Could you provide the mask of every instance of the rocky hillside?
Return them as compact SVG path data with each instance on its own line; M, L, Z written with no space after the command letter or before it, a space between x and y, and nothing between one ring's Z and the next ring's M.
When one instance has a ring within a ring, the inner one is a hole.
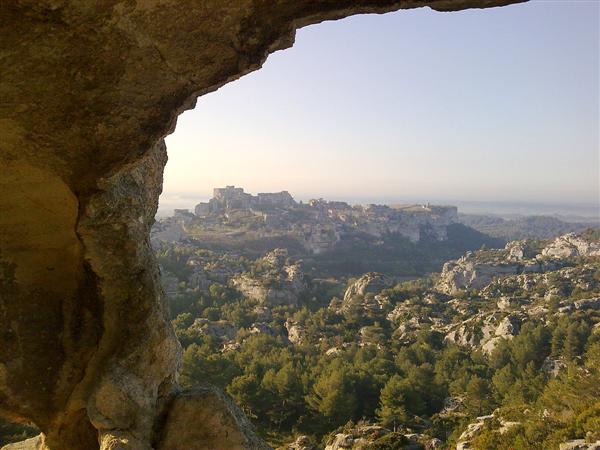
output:
M349 279L316 278L303 275L301 263L281 249L254 260L208 253L192 258L202 270L229 262L231 276L211 276L210 286L191 289L189 284L180 284L171 301L177 309L173 322L185 350L182 378L185 383L210 382L225 388L273 446L283 449L394 449L399 448L552 449L572 440L598 441L600 368L600 260L598 231L580 234L569 234L550 241L527 240L510 242L504 249L480 249L447 263L440 274L404 282L386 274L371 272ZM177 253L161 257L162 264L177 270ZM563 397L563 392L578 392L574 397Z
M457 221L457 208L453 206L425 205L351 205L345 202L314 199L306 203L297 203L287 191L275 193L260 193L255 196L245 192L243 188L232 186L214 189L214 196L206 203L201 203L196 206L193 214L186 210L176 210L176 216L186 221L191 233L196 233L222 226L236 227L238 232L245 233L252 231L264 235L283 233L296 238L310 254L319 254L332 249L345 234L352 233L363 233L377 238L387 234L397 234L413 242L418 242L425 236L438 240L445 240L447 236L447 227Z
M503 249L479 249L445 264L442 273L409 281L372 271L355 278L317 278L304 275L303 264L281 248L254 259L234 253L221 253L193 247L162 247L157 254L169 298L174 327L184 349L183 384L211 383L226 389L273 447L291 450L327 449L331 450L412 448L547 449L591 447L600 437L600 265L600 230L585 233L569 234L547 241L527 240L509 242ZM11 435L22 433L22 429L9 426Z
M443 292L452 294L464 289L480 289L486 286L496 279L519 274L527 274L551 272L573 263L568 258L579 257L593 257L600 256L600 244L581 235L571 233L559 237L547 243L541 248L541 243L526 240L509 242L504 249L496 250L482 250L474 252L469 252L459 259L445 264L436 287Z
M259 304L272 306L281 305L288 305L297 306L302 295L306 292L307 288L303 272L299 263L291 263L286 249L276 249L256 261L253 272L245 272L230 279L230 283L248 299L257 301Z
M305 260L315 276L358 276L367 271L378 271L394 276L412 276L438 270L445 260L457 257L467 250L474 250L484 245L493 246L504 245L503 241L490 237L458 223L456 207L428 205L350 205L344 202L312 200L307 203L296 203L287 192L251 195L239 188L231 187L215 190L215 196L209 203L197 205L196 214L186 210L176 210L174 216L158 220L152 228L151 242L154 249L161 253L166 247L195 249L200 248L221 253L234 253L255 259L277 248L286 248L291 255Z

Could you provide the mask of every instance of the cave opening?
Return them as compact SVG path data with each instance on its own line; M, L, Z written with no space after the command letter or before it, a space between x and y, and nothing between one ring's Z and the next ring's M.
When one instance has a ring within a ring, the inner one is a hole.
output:
M312 283L320 272L319 289L306 298L274 295L272 309L256 303L243 304L243 291L229 284L228 257L211 260L222 243L247 275L263 275L270 286L293 286L300 270L294 260L304 247L281 238L275 245L289 250L263 255L274 246L261 240L231 249L243 234L227 225L225 239L199 252L191 265L184 251L153 246L158 231L178 244L190 213L179 211L175 229L152 229L167 156L163 137L172 131L177 116L200 96L199 108L221 95L211 91L259 68L269 53L292 45L294 28L365 12L384 12L426 4L443 11L507 5L515 0L444 0L405 2L382 0L282 1L273 6L249 0L234 2L113 2L106 8L78 0L71 2L18 2L0 11L3 26L0 134L0 318L5 325L0 337L0 412L17 421L38 423L50 449L74 450L99 447L103 450L221 448L226 437L231 448L263 448L246 419L220 391L209 388L180 388L180 344L185 348L182 384L211 381L234 397L271 443L284 443L268 431L325 433L347 418L375 417L379 384L359 383L337 356L346 339L380 339L382 326L372 321L362 334L359 317L351 313L322 346L326 357L339 360L318 379L298 371L312 365L285 356L295 352L292 340L302 337L304 316L338 304L348 279L330 281L333 268L319 250L337 235L324 227L309 235ZM573 113L579 105L562 101L585 96L582 79L598 74L576 64L577 47L560 32L572 16L537 21L541 1L532 3L515 28L516 15L484 26L475 34L465 25L483 20L483 11L456 14L467 21L453 30L443 23L454 16L434 13L426 26L413 14L431 14L425 10L403 12L415 20L413 40L394 34L383 21L402 16L360 17L339 24L352 31L346 36L315 36L316 46L305 53L322 53L321 67L309 58L300 65L313 68L313 90L291 64L284 80L266 79L272 97L252 87L242 103L217 107L196 123L212 127L218 139L191 146L204 160L179 160L175 142L186 134L182 126L168 140L171 158L162 192L180 198L171 207L192 208L215 187L241 183L250 192L289 190L298 201L321 196L353 202L418 202L426 210L439 192L460 198L461 192L483 193L498 171L554 174L553 182L564 181L563 172L544 164L562 159L560 130L587 137L598 125ZM566 192L587 194L592 164L580 171ZM441 41L450 47L433 57L441 64L423 69L425 48ZM362 256L345 254L345 262L362 259L366 266L341 268L349 275L362 273L380 254L368 259ZM361 392L359 403L351 396L325 402L330 377L336 383L332 392ZM1 422L2 443L25 436L22 430ZM190 182L206 182L202 192L176 191L173 181ZM508 187L522 193L542 178L523 176ZM351 21L370 20L376 32L363 37ZM520 151L533 143L539 149L554 149L555 159ZM277 225L264 214L243 233ZM211 263L215 279L194 276L198 264ZM553 77L574 77L569 89L554 89ZM476 175L471 184L461 184L460 166ZM366 374L371 357L363 352L356 360ZM556 57L540 64L548 48L535 47L545 40ZM222 89L221 94L257 77L260 71ZM304 116L289 117L291 104L304 105ZM471 158L462 149L472 142L481 157ZM288 195L266 196L264 202L290 202ZM531 139L530 130L545 130L546 140ZM501 95L524 85L524 97ZM482 36L494 36L504 45L487 45ZM369 275L368 281L385 286L387 278ZM464 67L472 69L475 83L466 83ZM468 84L478 85L478 95L466 96ZM505 111L502 120L489 119L488 112ZM531 36L520 40L516 29L529 29ZM236 333L236 340L223 349L228 333ZM571 153L583 155L590 147L582 144ZM420 235L407 233L402 248ZM388 104L384 115L373 100ZM230 213L227 222L248 218ZM281 263L283 271L271 271L270 266ZM252 255L240 255L239 248L252 250ZM363 61L352 69L342 63ZM225 178L210 178L211 173L225 173ZM428 102L418 93L434 93ZM273 54L272 63L288 53ZM375 192L367 199L355 193ZM156 259L162 267L162 289ZM168 316L164 293L173 315ZM410 20L401 25L411 32ZM558 197L564 190L547 191Z

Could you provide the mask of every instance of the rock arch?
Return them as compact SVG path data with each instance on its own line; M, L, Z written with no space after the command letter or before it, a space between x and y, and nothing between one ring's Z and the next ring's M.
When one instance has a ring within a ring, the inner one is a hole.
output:
M34 421L46 434L40 446L54 450L175 448L164 430L177 429L169 418L180 421L221 417L232 432L227 443L219 433L198 434L197 448L261 448L248 431L246 421L211 389L177 394L176 374L181 351L168 321L157 269L148 241L160 191L166 154L163 137L173 130L178 113L194 106L197 97L260 67L270 52L291 46L297 27L356 14L429 6L440 11L501 6L522 0L208 0L204 1L156 0L14 0L0 5L0 64L0 313L0 413L16 420ZM206 402L217 405L213 416L193 410Z

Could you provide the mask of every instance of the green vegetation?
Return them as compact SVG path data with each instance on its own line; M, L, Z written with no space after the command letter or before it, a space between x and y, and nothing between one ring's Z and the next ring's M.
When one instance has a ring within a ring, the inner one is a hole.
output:
M334 248L319 255L310 255L297 239L291 235L282 234L259 238L260 233L246 232L232 236L220 228L211 231L191 229L190 233L193 238L193 251L201 250L219 253L227 252L254 259L276 248L286 248L290 255L304 259L306 269L312 277L334 277L357 276L368 271L375 271L396 276L422 276L428 273L438 271L447 260L459 257L466 251L477 250L483 246L492 247L503 246L505 242L501 239L493 238L461 224L452 224L447 227L448 240L439 241L426 236L419 242L415 244L399 234L390 234L377 238L360 232L347 232ZM177 266L177 259L171 261L170 252L191 251L180 248L174 251L174 245L166 245L158 251L159 260L164 268L171 273L181 272L184 268ZM170 261L166 264L165 256Z
M320 276L326 275L337 276L355 276L370 271L374 271L390 275L421 276L431 272L439 271L445 261L461 256L465 251L476 250L484 246L496 247L504 245L504 241L487 236L461 224L454 224L447 227L448 239L443 241L425 238L416 244L398 235L385 236L379 239L363 234L356 234L345 237L333 250L312 258L303 257L308 265L312 265L316 274Z
M512 287L509 281L493 283L484 297L480 292L464 292L456 298L464 307L464 312L450 298L432 291L432 280L427 278L401 283L378 294L386 299L381 309L364 309L365 302L374 301L375 294L359 295L345 302L328 296L330 291L313 287L314 296L301 307L281 306L270 308L266 318L257 304L224 287L213 286L201 295L190 296L188 308L174 318L173 323L185 349L182 379L185 384L213 383L225 389L251 418L266 438L275 445L288 442L298 435L308 435L324 444L334 431L346 429L360 421L382 425L392 432L373 441L372 449L399 448L402 433L414 432L441 439L450 449L468 424L477 417L497 412L470 444L476 449L549 449L570 438L599 439L600 407L600 334L596 325L600 320L600 312L592 309L558 313L557 308L581 298L600 295L600 283L593 276L589 285L581 287L576 275L568 279L557 272L540 276L539 290L548 291L560 287L564 296L559 303L541 298L530 305L546 305L549 311L536 319L534 315L526 316L512 339L501 339L491 354L485 355L479 346L460 346L445 338L445 332L436 323L443 323L446 328L478 314L497 314L497 298L511 291L523 299L536 294ZM224 339L193 329L193 320L200 317L231 322L237 331L236 346L224 351ZM300 330L302 338L292 345L287 339L286 322ZM581 273L598 273L599 261L595 261L592 269L582 267L590 258L573 263ZM264 323L271 332L253 334L249 328L256 322ZM416 318L420 325L402 334L402 327ZM502 420L517 422L501 434ZM554 373L546 366L553 362L564 369ZM473 329L481 336L483 323L474 321ZM453 398L458 406L451 408L446 404ZM261 270L250 263L250 272Z
M0 418L0 446L15 442L18 442L37 435L39 434L39 430L32 426L25 425L7 422Z
M292 268L287 253L278 251L257 260L246 254L210 250L191 243L164 245L156 253L164 275L170 279L169 299L172 322L184 350L181 382L186 385L213 383L226 391L251 419L268 442L279 447L301 435L321 449L342 433L366 439L369 450L398 449L438 439L443 448L454 448L458 442L468 440L471 449L555 449L568 439L600 440L600 257L566 257L549 272L499 276L481 290L463 290L452 296L436 291L437 274L400 282L375 274L353 279L353 269L338 277L301 276L303 289L294 302L272 305L263 297L246 298L231 280L242 274L252 283L277 291L285 288L287 270ZM398 238L376 250L366 245L348 246L346 257L371 262L382 256L381 267L397 267L398 254L411 254L420 272L434 261L427 254L440 259L476 242L483 245L468 227L450 227L448 242L423 241L416 246ZM0 422L0 442L14 441L36 431ZM477 257L503 261L510 251L492 249L477 251ZM526 242L526 252L539 253L544 243L534 240ZM463 435L469 424L479 424L471 437ZM295 271L314 263L315 259L293 266ZM585 233L585 239L598 240L597 231ZM343 257L335 263L343 267Z

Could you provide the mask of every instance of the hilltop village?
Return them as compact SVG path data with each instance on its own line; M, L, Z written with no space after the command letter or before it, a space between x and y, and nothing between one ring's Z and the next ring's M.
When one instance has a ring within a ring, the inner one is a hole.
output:
M214 189L213 197L207 202L197 204L193 212L183 209L176 209L173 217L160 222L153 231L153 240L181 240L187 237L209 238L211 234L228 233L228 238L263 238L277 235L295 238L309 254L317 255L333 249L348 234L361 234L377 238L392 234L400 236L415 244L425 237L440 241L447 239L447 227L457 222L458 217L457 208L453 206L420 205L358 205L352 206L345 202L316 199L306 203L298 202L286 191L275 193L260 193L255 196L245 192L243 188L232 186Z

